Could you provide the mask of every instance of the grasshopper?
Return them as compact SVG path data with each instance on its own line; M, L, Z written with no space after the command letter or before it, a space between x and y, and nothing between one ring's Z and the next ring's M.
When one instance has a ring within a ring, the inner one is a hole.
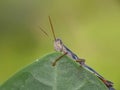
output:
M52 33L54 40L54 49L57 51L62 53L64 55L59 56L52 64L52 66L55 66L58 61L63 57L66 55L77 62L83 67L88 70L92 73L96 75L108 88L110 90L115 90L113 87L113 83L112 82L107 80L98 73L93 69L87 65L85 63L85 59L81 58L80 58L67 47L65 46L61 39L57 38L56 38L54 30L50 16L49 15L49 20L51 28Z

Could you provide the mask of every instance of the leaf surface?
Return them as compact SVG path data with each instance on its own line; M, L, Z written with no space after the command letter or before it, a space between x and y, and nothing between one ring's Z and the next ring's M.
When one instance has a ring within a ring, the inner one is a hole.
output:
M106 86L93 74L82 67L76 62L68 57L66 56L65 56L58 61L56 65L56 66L53 67L52 64L56 58L57 58L63 54L56 52L47 55L40 59L38 59L34 62L23 69L14 75L9 79L2 85L0 90L108 90Z

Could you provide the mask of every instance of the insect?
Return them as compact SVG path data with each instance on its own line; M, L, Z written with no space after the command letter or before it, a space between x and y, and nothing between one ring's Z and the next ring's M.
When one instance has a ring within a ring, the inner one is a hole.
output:
M49 15L49 20L51 28L52 34L53 34L54 42L54 49L59 52L63 53L64 54L60 56L54 61L52 65L55 66L58 61L63 57L66 55L71 58L77 62L83 67L90 71L90 72L94 74L107 86L109 90L115 90L113 87L113 83L112 82L107 80L99 74L93 69L87 65L85 63L85 59L81 58L80 58L68 48L65 46L61 39L57 38L56 38L54 30L50 16Z
M55 66L57 61L61 59L64 55L66 55L76 61L80 63L82 67L86 68L88 70L93 73L102 81L103 81L103 82L109 89L110 90L115 90L113 87L113 83L112 82L107 80L104 78L94 70L92 68L85 64L85 59L80 58L68 48L65 46L61 39L57 38L56 37L54 31L54 30L50 16L49 15L49 20L51 28L52 33L54 38L54 48L55 50L63 53L63 55L59 57L53 62L53 66Z

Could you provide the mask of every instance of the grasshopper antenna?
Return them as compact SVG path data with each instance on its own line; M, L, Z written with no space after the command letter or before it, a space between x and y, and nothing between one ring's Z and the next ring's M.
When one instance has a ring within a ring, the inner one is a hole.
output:
M48 36L47 32L43 31L45 30L39 26L40 30L47 36Z
M56 38L54 30L52 23L50 16L48 16L51 28L54 39L55 41L56 39Z

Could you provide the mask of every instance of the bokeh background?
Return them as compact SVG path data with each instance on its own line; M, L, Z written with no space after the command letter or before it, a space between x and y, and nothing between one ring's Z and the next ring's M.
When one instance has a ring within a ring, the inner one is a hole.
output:
M27 65L35 61L35 59L39 58L49 53L54 52L53 45L53 39L52 35L50 31L50 25L48 20L48 16L50 15L54 26L56 35L61 38L68 47L74 51L77 55L86 59L86 63L97 71L107 79L113 81L116 89L120 90L120 53L120 0L0 0L0 85L4 82L16 72L23 68ZM50 36L48 38L39 28L40 25Z

